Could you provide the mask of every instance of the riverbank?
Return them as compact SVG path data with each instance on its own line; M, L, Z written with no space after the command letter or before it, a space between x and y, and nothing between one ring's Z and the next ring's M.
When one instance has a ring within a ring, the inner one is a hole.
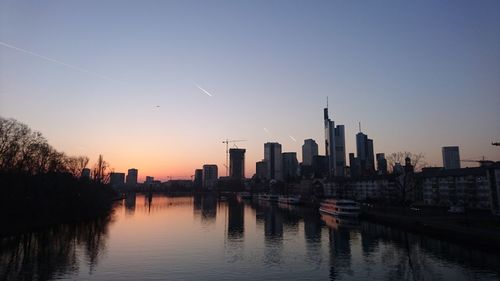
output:
M477 247L487 251L498 253L500 250L500 218L495 217L485 212L477 212L466 214L448 214L443 212L429 211L414 209L415 210L393 207L373 207L363 206L361 217L366 220L380 223L391 226L396 226L411 232L420 233L466 245Z
M57 224L76 223L97 218L101 216L109 215L113 207L113 202L117 195L108 185L94 183L87 180L79 180L65 173L53 173L31 176L12 174L0 174L0 186L4 187L0 191L0 220L2 224L0 231L0 237L10 236L20 233L38 230Z
M109 216L112 215L113 205L111 202L108 206L92 210L88 210L80 208L76 208L69 210L61 211L56 208L40 209L39 208L27 210L20 213L11 212L7 215L0 216L0 218L5 225L0 230L0 238L12 236L28 232L34 232L46 229L56 225L67 224L73 224L82 223ZM48 203L55 205L58 203Z

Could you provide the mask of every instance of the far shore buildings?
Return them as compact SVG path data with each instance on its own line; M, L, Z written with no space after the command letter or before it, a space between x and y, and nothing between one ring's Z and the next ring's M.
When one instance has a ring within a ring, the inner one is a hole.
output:
M313 157L318 155L318 145L315 140L311 139L306 139L305 141L304 139L304 143L302 146L302 165L311 166L312 166L313 161Z
M475 209L489 209L491 206L491 188L487 176L487 170L483 167L476 167L474 168L452 169L431 168L423 170L418 176L421 180L424 204L428 205L449 207L454 206Z
M461 167L460 162L459 147L457 146L448 146L446 147L442 147L443 168L448 169L458 169Z
M125 183L125 173L113 172L111 172L110 175L110 185L113 187L120 187L124 185Z
M229 176L234 179L241 179L245 178L245 154L246 150L245 149L235 148L231 148L230 150L229 148L230 162L230 166L229 168L230 172Z
M356 146L357 156L353 161L358 162L355 169L351 163L351 176L366 176L373 175L375 171L374 156L373 140L368 138L368 136L360 131L356 136Z
M328 111L328 107L324 109L324 117L325 139L325 153L327 158L328 164L328 173L329 177L342 177L346 176L345 169L346 171L346 159L345 136L345 130L344 125L337 125L336 127L334 121L329 118Z
M194 175L194 182L193 184L195 189L199 189L198 190L202 188L203 170L204 169L196 169Z
M203 165L202 184L203 191L204 190L210 191L215 189L216 187L218 176L218 169L217 165L213 164L207 164Z
M264 144L264 159L267 164L267 174L266 178L270 180L274 180L281 181L283 180L283 168L282 149L281 144L274 142L268 142Z
M267 178L267 163L265 160L261 160L263 161L256 162L256 178L260 180L266 180Z
M498 215L500 216L500 162L497 162L486 168L487 172L487 180L489 184L491 197L491 209L493 214Z
M298 163L297 156L296 152L284 152L282 153L283 165L283 178L285 181L289 181L297 179L298 175Z
M154 177L150 176L146 176L144 184L153 184L154 182Z
M422 172L413 172L411 164L407 163L399 168L397 174L376 175L354 178L346 178L323 182L324 195L333 197L350 198L361 201L371 201L386 202L390 204L396 203L402 199L402 189L406 187L406 200L418 205L446 208L459 207L469 210L477 210L490 211L494 214L500 215L500 162L492 162L480 167L452 169L445 169L441 167L423 168ZM405 182L406 178L411 180Z
M377 168L377 174L382 175L386 175L388 172L387 159L386 161L385 154L383 153L378 153L376 154Z
M130 168L132 169L129 169L126 177L126 184L130 186L134 186L137 185L138 181L138 170L134 168Z

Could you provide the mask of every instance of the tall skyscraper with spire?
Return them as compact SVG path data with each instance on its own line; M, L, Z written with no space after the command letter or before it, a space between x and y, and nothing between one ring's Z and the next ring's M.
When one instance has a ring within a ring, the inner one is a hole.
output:
M346 158L345 139L345 130L344 125L337 125L336 127L334 121L329 118L328 109L328 98L327 100L327 106L324 110L325 141L325 153L327 158L328 164L328 175L331 177L336 176L341 177L345 177Z

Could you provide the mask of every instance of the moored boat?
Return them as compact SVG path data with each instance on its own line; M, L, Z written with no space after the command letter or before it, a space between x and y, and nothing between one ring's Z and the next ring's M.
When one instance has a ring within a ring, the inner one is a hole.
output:
M237 196L240 200L243 199L252 199L252 194L248 192L241 192L237 194Z
M319 210L324 213L340 217L351 217L355 218L359 216L360 212L360 208L358 203L352 200L344 199L324 199L321 204Z
M277 196L279 195L265 194L260 194L258 198L261 200L273 202L277 202L279 197Z

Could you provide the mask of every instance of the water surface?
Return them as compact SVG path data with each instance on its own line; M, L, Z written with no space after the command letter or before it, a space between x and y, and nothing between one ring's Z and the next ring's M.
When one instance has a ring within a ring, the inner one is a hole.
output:
M175 197L155 194L151 197L137 194L116 205L113 215L96 220L75 225L61 225L36 233L29 233L0 240L0 280L282 280L498 280L500 276L500 260L499 256L421 235L411 234L396 228L368 222L339 221L329 216L322 216L315 210L261 202L240 202L235 199L220 202L213 196Z

